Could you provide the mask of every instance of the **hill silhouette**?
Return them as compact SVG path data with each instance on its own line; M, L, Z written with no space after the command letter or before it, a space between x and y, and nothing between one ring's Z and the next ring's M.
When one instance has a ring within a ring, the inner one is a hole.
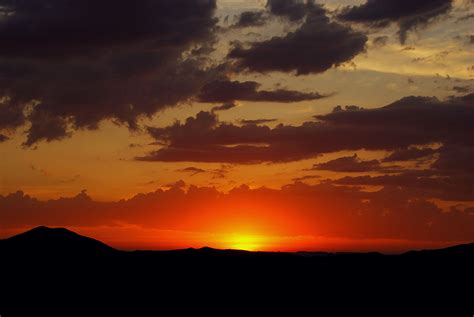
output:
M4 240L0 240L0 251L5 252L16 253L21 252L27 254L45 254L54 255L59 254L66 255L82 256L85 254L101 254L115 251L114 249L97 240L77 234L64 228L50 228L41 226Z
M186 315L273 314L337 316L354 315L371 316L403 316L407 315L440 316L472 316L474 309L471 290L474 280L474 243L438 250L411 251L400 255L385 255L377 253L277 252L253 252L234 250L221 250L209 248L166 251L122 251L114 249L99 241L79 235L66 229L39 227L0 242L0 316L131 316Z

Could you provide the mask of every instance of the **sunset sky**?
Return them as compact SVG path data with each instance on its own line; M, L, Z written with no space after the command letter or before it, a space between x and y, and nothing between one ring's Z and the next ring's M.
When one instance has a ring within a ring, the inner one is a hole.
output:
M429 248L474 241L474 0L141 0L68 0L28 1L0 0L0 227L0 239L38 225L66 227L124 249L167 249L208 246L222 248L283 251L314 250L398 252L413 248Z

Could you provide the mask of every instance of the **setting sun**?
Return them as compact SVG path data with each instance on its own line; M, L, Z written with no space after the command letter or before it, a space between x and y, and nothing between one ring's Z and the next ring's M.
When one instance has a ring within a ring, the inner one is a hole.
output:
M262 250L260 249L264 248L263 237L256 236L252 235L239 234L235 234L230 237L228 244L230 249L242 250L251 251Z

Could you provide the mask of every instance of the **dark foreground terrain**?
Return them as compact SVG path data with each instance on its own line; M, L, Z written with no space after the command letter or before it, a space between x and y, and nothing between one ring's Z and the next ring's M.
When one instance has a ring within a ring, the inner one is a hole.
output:
M65 229L52 229L40 227L0 242L0 317L17 316L195 316L219 315L266 316L273 315L296 316L474 316L474 243L440 250L409 252L403 255L308 253L269 253L211 249L207 248L170 251L144 251L128 252L116 250L98 241L78 235Z

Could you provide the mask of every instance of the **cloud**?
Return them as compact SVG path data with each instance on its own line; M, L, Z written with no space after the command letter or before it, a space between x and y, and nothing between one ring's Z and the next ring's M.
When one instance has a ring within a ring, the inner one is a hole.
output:
M462 176L471 176L474 183L474 147L471 145L466 146L458 144L449 144L444 146L439 149L439 156L437 160L433 163L433 167L442 173L453 174L459 174ZM473 188L467 182L465 186Z
M387 106L371 109L365 109L358 107L337 108L329 114L315 116L316 121L309 121L297 126L280 124L272 128L265 125L237 125L220 121L215 113L201 112L195 117L189 117L184 123L178 122L164 128L148 127L148 133L164 147L136 159L145 161L186 162L211 162L234 163L288 162L316 157L321 154L342 151L372 150L397 151L419 145L442 143L446 145L473 146L474 140L465 136L474 134L474 94L442 100L432 97L405 97Z
M258 125L268 123L276 122L278 120L276 119L256 119L250 120L242 119L244 120L240 120L239 122L245 125Z
M439 176L435 173L428 172L428 174L435 174L430 176L425 176L424 170L420 174L414 172L402 173L398 175L391 175L373 176L367 175L354 177L346 176L330 183L341 185L366 186L374 186L397 187L402 188L410 192L410 194L417 198L436 199L451 201L474 201L474 189L470 186L465 186L474 182L474 177L460 177L456 175L448 176Z
M303 182L307 180L319 179L322 176L316 175L304 175L306 176L298 177L291 180L294 182Z
M207 172L203 169L195 167L187 167L187 168L175 170L178 172L186 173L190 173L191 175L192 176L203 173Z
M227 174L231 171L233 167L232 165L228 165L222 164L219 168L207 170L195 167L188 167L183 169L175 170L178 172L186 173L190 173L192 177L193 176L199 174L208 174L213 177L211 178L214 179L220 179L225 178Z
M163 187L167 187L172 190L177 191L178 191L186 187L187 185L183 180L179 180L175 182L166 185Z
M440 142L472 144L471 140L465 137L466 133L472 133L473 129L470 123L474 118L474 93L459 97L455 97L442 101L434 97L420 97L412 96L403 98L387 106L381 108L352 111L337 111L326 115L316 116L317 119L341 128L351 124L354 128L354 132L358 133L368 129L373 131L371 139L375 142L382 141L374 132L378 132L388 138L381 148L390 149L394 147L402 148L409 145L426 144ZM406 141L401 139L406 137Z
M392 23L397 23L399 27L399 36L401 44L405 44L408 32L431 23L434 19L446 14L452 9L453 0L421 0L417 1L405 0L367 0L364 4L357 6L345 7L338 16L341 20L355 22L366 23L372 26L379 27L385 27Z
M238 16L237 21L232 27L235 28L240 28L251 27L262 26L266 23L267 19L266 14L265 16L265 11L244 11Z
M2 0L0 5L7 10L9 14L4 15L0 32L0 37L5 45L0 51L1 56L27 57L38 56L45 58L62 57L92 53L113 47L121 49L124 45L150 40L155 47L174 46L186 45L197 38L207 37L210 28L214 23L211 16L215 6L214 1L207 0L192 2L181 0L168 0L158 1L148 0L131 3L125 0L107 0L99 2L87 0L78 0L68 1L52 0L45 3L33 3L21 1ZM103 22L107 17L107 23Z
M31 124L25 145L31 146L41 141L49 141L66 138L76 129L97 129L102 120L112 120L136 130L138 118L151 115L162 109L186 101L199 91L203 83L218 78L222 68L208 67L199 52L209 50L213 42L214 30L217 21L214 17L215 0L190 1L182 0L145 1L107 0L102 1L76 0L69 1L55 0L40 3L0 0L0 6L9 12L1 18L0 39L3 44L0 50L0 129L14 129L27 124Z
M229 110L236 107L237 105L233 102L228 102L218 106L216 106L211 109L211 112L222 111Z
M389 38L388 36L379 36L375 38L374 38L372 42L373 45L377 47L382 47L387 45Z
M233 168L233 165L227 164L222 164L219 168L211 170L210 173L214 176L211 178L216 179L221 179L226 178L227 174L231 172Z
M202 102L220 102L229 103L240 100L245 101L268 102L278 102L287 103L321 99L327 97L316 92L308 93L291 90L279 89L270 91L268 90L258 90L260 84L253 81L247 81L243 82L237 81L220 80L211 82L204 86L198 96L198 100Z
M345 111L351 111L364 110L364 108L359 106L354 105L350 105L346 106L337 105L333 110L333 113Z
M374 160L364 161L358 158L357 154L352 155L354 156L343 157L332 160L327 162L316 164L313 166L312 170L322 170L338 172L365 172L381 170L382 166L378 160Z
M270 13L276 16L284 17L294 22L303 19L306 15L308 10L312 10L315 6L314 1L310 0L268 0L266 6Z
M159 189L153 192L138 194L129 199L107 202L93 200L85 191L73 197L42 201L27 195L21 191L0 197L0 227L4 229L39 225L84 227L125 224L136 225L145 228L193 232L229 233L224 224L252 223L252 227L269 235L291 236L296 235L322 236L370 239L378 238L445 241L474 240L474 216L460 208L453 208L446 213L435 204L419 197L411 191L395 187L386 187L376 191L366 192L351 186L336 186L329 184L308 185L300 183L286 185L279 189L259 188L251 189L247 186L235 187L227 193L221 192L212 187L202 187L190 186L187 191L182 188L186 185L181 181L165 190Z
M24 144L26 146L31 146L41 140L50 141L63 139L69 137L70 133L68 132L67 121L60 117L54 115L47 111L35 110L29 117L31 125L27 133L28 137Z
M10 140L8 139L10 138L2 134L0 134L0 143Z
M322 73L329 69L350 61L360 53L364 51L367 39L365 35L339 23L333 22L326 16L326 12L320 5L312 5L310 10L306 10L306 19L298 29L280 37L274 37L265 41L252 43L248 48L237 43L227 56L234 60L236 69L240 71L247 71L264 73L273 71L288 72L294 72L298 75L304 75L312 73ZM284 2L276 1L280 4Z
M437 149L428 148L424 148L410 147L405 149L399 149L391 153L390 155L383 159L383 162L395 162L406 161L417 160L425 158L429 158L433 156L433 154L437 153Z
M333 182L336 184L342 185L369 186L394 186L403 188L418 197L433 198L444 200L459 201L474 201L474 187L470 185L474 183L474 167L472 163L474 159L474 147L461 145L446 145L438 149L421 149L417 152L410 149L405 153L401 153L400 159L410 159L422 157L421 154L432 155L437 152L437 158L428 169L419 170L399 169L399 175L368 176L370 175L355 177L343 177Z
M456 20L456 23L462 22L467 20L470 19L474 18L474 13L468 13L470 14L466 14L460 17Z
M466 94L470 92L471 90L471 86L469 85L465 85L467 86L453 86L452 89L454 91L457 93L462 94Z
M10 97L4 97L0 101L0 129L14 129L22 125L26 122L24 114L24 109L27 105L13 101Z

